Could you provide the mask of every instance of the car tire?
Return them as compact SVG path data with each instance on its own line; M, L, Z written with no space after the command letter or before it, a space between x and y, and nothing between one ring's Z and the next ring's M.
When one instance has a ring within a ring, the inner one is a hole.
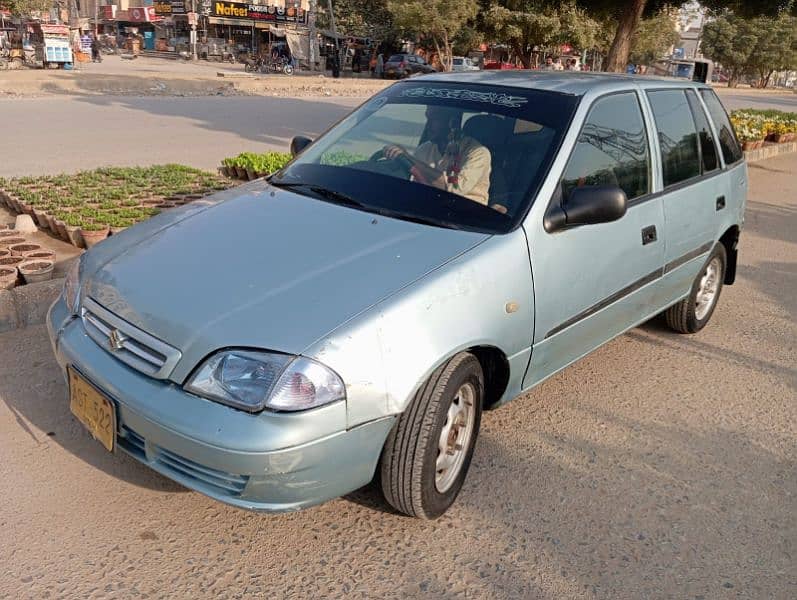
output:
M472 354L462 352L437 369L416 393L410 404L400 416L389 434L380 459L379 478L385 499L395 509L407 515L427 519L436 519L452 505L461 489L469 467L479 429L484 391L484 379L480 363ZM449 450L441 454L440 447L445 445Z
M717 243L694 281L689 295L665 311L665 318L669 327L678 333L695 333L701 330L709 321L717 305L723 285L727 261L726 252L723 243Z

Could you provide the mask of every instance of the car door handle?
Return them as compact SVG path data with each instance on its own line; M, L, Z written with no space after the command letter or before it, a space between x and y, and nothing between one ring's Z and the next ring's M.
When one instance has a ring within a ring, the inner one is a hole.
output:
M723 195L724 196L719 196L716 200L716 212L725 208L726 204L725 196Z
M642 245L646 245L653 242L657 241L657 232L655 226L649 226L642 229Z

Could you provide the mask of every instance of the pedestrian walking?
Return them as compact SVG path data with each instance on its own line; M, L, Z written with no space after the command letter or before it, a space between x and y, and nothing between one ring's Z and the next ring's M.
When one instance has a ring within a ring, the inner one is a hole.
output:
M93 35L91 43L92 62L102 62L102 60L99 41L97 37Z
M376 77L382 79L384 74L384 57L382 53L379 53L376 60Z

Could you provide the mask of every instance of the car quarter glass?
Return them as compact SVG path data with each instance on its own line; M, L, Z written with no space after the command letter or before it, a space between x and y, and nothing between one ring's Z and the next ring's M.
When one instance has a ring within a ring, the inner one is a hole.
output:
M661 154L663 182L665 188L700 175L701 169L696 129L686 97L685 90L657 90L647 92L655 122Z
M702 98L705 103L718 134L722 154L726 165L734 164L743 158L743 153L735 134L729 119L727 113L713 90L704 88L699 90Z
M698 132L702 172L707 173L713 171L719 167L719 162L714 137L704 110L693 90L686 90L687 97Z
M586 186L611 185L619 186L630 201L650 192L650 157L644 122L636 92L616 93L599 99L591 107L561 181L561 191L564 202L575 187Z

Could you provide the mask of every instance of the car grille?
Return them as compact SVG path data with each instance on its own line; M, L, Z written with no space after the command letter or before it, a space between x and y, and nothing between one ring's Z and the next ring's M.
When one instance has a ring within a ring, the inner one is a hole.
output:
M139 371L154 378L166 379L182 356L179 351L125 321L101 306L90 298L85 298L81 306L81 317L88 335L99 345L118 359Z
M220 495L232 497L239 497L248 483L249 476L232 474L205 466L185 458L175 453L155 445L151 445L150 449L151 461L147 458L145 441L143 437L123 424L119 432L118 444L124 450L143 462L152 464L177 480L195 488Z

